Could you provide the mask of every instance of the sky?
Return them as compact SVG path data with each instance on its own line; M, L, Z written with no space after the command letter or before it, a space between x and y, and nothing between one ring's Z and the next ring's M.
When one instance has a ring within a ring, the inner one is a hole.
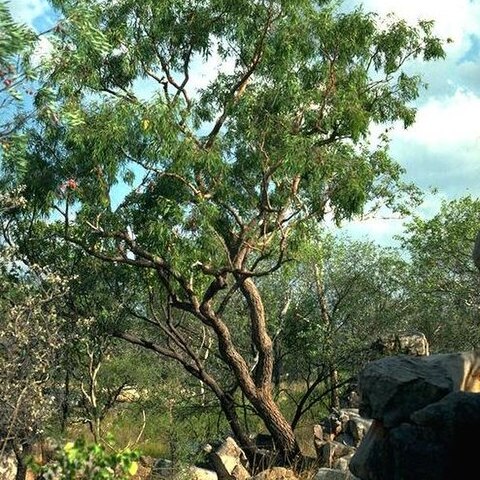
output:
M398 123L391 131L391 154L406 170L405 179L414 182L427 192L435 188L437 193L427 193L417 213L423 217L429 218L438 212L441 200L449 201L467 195L480 196L480 101L480 0L365 0L361 3L365 11L372 11L382 15L393 13L411 23L421 19L435 20L435 34L442 38L454 40L446 46L447 58L433 63L412 62L407 66L408 73L418 73L428 85L427 89L421 91L420 98L416 101L417 115L415 124L406 130ZM344 228L345 232L355 237L372 240L384 245L395 244L394 236L402 231L404 220L389 218L375 218L361 221L354 221ZM10 0L11 11L16 20L32 26L39 32L52 26L53 14L46 0ZM361 4L355 0L345 0L342 9L349 9ZM205 74L198 78L199 85L209 81ZM210 65L203 71L212 71L215 65Z

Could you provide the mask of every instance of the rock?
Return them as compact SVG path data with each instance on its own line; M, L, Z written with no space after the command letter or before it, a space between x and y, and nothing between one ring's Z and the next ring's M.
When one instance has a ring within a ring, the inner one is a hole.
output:
M466 352L451 354L441 354L424 357L397 356L384 358L369 363L359 375L359 386L362 398L359 411L361 416L382 421L386 427L397 425L401 422L409 419L411 413L439 400L452 391L464 390L469 391L480 391L480 356L475 352Z
M449 472L458 474L458 469L464 466L468 469L469 465L474 465L478 454L478 431L480 431L480 395L472 392L453 392L438 402L430 405L412 415L412 422L416 425L434 432L440 443L446 445L446 451L449 459Z
M206 469L194 466L190 466L177 474L173 478L176 480L218 480L217 473Z
M211 455L212 461L219 480L244 480L250 478L250 475L246 467L248 463L245 453L240 448L232 437L228 437Z
M374 420L370 428L350 461L349 468L351 472L362 480L373 479L379 480L388 479L393 479L392 472L393 466L391 448L388 442L389 431L383 426L382 421ZM378 477L374 476L377 470L377 466L382 472L383 476Z
M251 478L251 480L298 480L298 478L293 471L282 467L274 467L263 471Z
M317 424L313 426L313 432L314 440L318 440L323 441L324 439L324 435L322 426L319 424Z
M160 459L155 460L151 466L152 477L155 479L165 479L173 477L175 472L174 466L172 461L162 458L158 458ZM150 459L145 459L145 465L149 460Z
M348 433L344 431L343 431L338 435L336 436L335 441L341 443L339 444L345 445L349 447L354 447L356 446L354 440L354 438Z
M355 478L351 473L329 468L320 468L315 476L313 480L354 480Z
M361 374L362 409L375 419L350 462L349 470L362 480L450 480L454 478L471 478L471 472L477 470L476 461L478 446L477 433L480 429L480 397L479 393L480 351L435 355L430 357L416 358L402 356L386 358L369 364Z
M429 347L427 339L423 333L404 333L402 334L397 334L387 335L379 338L373 345L374 349L385 355L399 354L403 354L415 356L429 356Z
M345 456L343 456L337 459L333 462L332 468L341 471L350 473L349 468L350 461L354 454L354 450L352 452Z
M363 418L358 415L357 417L351 417L347 423L345 427L345 434L350 435L353 440L353 446L358 447L368 431L373 421L368 419Z
M318 453L319 454L318 459L319 463L322 467L326 467L331 468L337 459L344 456L349 455L354 453L354 448L336 441L326 442Z

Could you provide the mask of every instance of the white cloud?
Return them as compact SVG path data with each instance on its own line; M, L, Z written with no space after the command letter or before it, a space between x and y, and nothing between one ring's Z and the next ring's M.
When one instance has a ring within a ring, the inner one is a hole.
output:
M212 49L212 53L206 61L199 56L194 57L191 65L192 69L192 74L188 85L190 90L195 94L200 90L205 88L221 73L228 75L233 74L235 70L235 60L231 57L223 61L217 51L218 47L218 42L215 42Z
M406 19L410 24L422 19L435 21L434 33L441 38L451 38L454 42L445 46L447 55L445 60L426 63L419 59L406 65L407 73L419 74L428 85L428 89L421 92L416 104L418 110L415 124L406 130L396 124L391 133L391 155L407 170L406 179L414 182L423 189L438 188L438 194L427 193L424 202L415 213L425 218L429 218L438 212L442 200L449 201L468 194L480 196L480 186L478 179L480 175L480 129L477 119L480 108L480 59L476 43L480 34L480 2L465 0L448 1L444 0L363 0L364 11L376 11L381 17L393 11L397 17ZM346 228L355 236L367 237L387 244L391 242L391 237L402 231L402 222L379 219L373 219L366 222L354 222ZM381 127L372 127L372 138L379 133ZM356 4L356 0L348 0L349 7Z
M36 67L40 65L41 61L47 59L51 54L53 50L53 46L49 39L42 35L38 40L36 44L35 49L32 56L32 66Z
M457 0L453 1L441 0L365 0L363 3L366 11L371 10L377 12L382 15L393 12L399 17L411 22L415 22L419 20L435 20L435 33L444 38L451 37L454 41L453 46L449 48L451 52L459 49L463 49L469 34L478 34L478 27L480 20L480 3L467 0Z
M480 2L467 0L401 0L364 0L362 4L364 11L373 11L383 17L390 13L394 13L397 17L407 20L410 24L414 24L419 20L435 20L434 34L444 39L451 38L454 42L444 45L447 56L445 60L426 63L420 59L406 64L406 72L420 74L422 78L429 86L428 90L422 93L418 103L422 103L427 98L433 96L444 96L453 94L458 86L480 92L480 79L478 66L474 64L465 64L465 56L470 50L472 46L472 39L480 35ZM346 0L344 10L349 10L359 4L358 0Z
M437 98L431 98L418 109L415 125L406 130L399 127L392 134L394 138L425 146L432 151L443 151L457 147L465 148L474 147L480 148L480 125L478 121L478 115L480 111L480 97L469 91L457 90L454 95L441 100Z

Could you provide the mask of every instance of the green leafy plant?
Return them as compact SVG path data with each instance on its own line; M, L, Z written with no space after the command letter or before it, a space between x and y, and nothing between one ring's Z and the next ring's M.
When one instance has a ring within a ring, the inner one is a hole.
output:
M32 469L44 479L81 480L124 480L130 478L135 475L138 469L138 463L139 453L128 449L118 452L107 452L103 446L95 443L89 444L82 439L78 439L73 442L68 442L62 447L58 448L53 462L43 466L34 465Z

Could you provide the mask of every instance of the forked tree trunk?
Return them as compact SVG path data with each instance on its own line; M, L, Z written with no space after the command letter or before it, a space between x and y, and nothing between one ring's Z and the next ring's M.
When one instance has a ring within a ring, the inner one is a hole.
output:
M260 292L251 278L244 280L240 287L248 306L250 315L252 340L259 355L259 360L252 377L248 370L241 369L239 383L242 390L262 420L273 439L277 448L287 462L291 460L299 454L299 448L292 428L273 399L273 385L272 381L274 360L273 343L268 333L265 312Z

